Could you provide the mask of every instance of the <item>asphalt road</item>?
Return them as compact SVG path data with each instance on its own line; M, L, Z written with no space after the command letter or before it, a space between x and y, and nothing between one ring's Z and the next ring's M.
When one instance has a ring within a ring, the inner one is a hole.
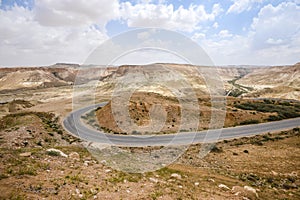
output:
M222 140L256 135L264 133L290 129L296 127L300 127L300 118L297 118L279 121L259 124L241 126L196 132L185 132L176 134L143 136L141 135L119 135L107 134L90 128L85 125L80 119L83 114L91 110L100 106L104 106L106 102L99 104L90 106L74 111L67 116L63 122L63 125L66 130L73 135L80 138L85 141L103 143L118 146L143 147L148 146L155 146L178 145L184 145L207 142L214 142Z

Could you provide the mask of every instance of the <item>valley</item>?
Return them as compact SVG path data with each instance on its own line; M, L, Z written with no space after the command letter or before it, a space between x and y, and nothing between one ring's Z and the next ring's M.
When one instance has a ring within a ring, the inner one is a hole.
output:
M51 66L34 68L29 67L11 68L0 68L0 161L0 199L165 199L296 199L300 197L299 186L299 127L247 137L222 140L211 146L210 152L204 157L199 156L200 149L205 148L205 144L193 144L174 162L155 171L140 173L131 173L119 171L111 167L109 159L100 160L86 148L89 144L67 132L63 126L63 120L75 109L96 103L109 102L105 106L85 115L79 119L88 127L101 130L113 136L140 135L146 136L151 133L137 131L125 133L117 127L119 122L114 120L112 105L124 106L121 101L110 102L111 96L117 97L123 95L118 91L134 91L127 102L130 117L136 126L146 126L151 124L151 117L155 119L164 117L151 115L151 107L157 104L161 105L159 115L165 111L165 123L160 132L154 132L158 137L175 133L186 134L192 130L179 128L182 115L180 102L177 97L180 91L187 96L195 97L198 103L190 104L199 108L199 115L194 114L193 107L187 107L187 119L190 123L196 118L198 124L186 124L200 131L207 130L212 116L212 109L216 113L225 111L224 120L224 127L250 125L299 117L300 111L300 86L299 82L300 70L299 63L289 66L260 67L230 66L217 68L219 80L214 80L222 84L224 93L217 91L216 96L210 96L206 81L211 79L197 75L197 67L188 65L170 64L156 64L147 68L127 65L118 67L86 66L59 63ZM124 147L124 150L135 153L150 153L162 147ZM145 85L136 90L133 75L138 80L145 77L158 83ZM225 105L214 104L210 102L213 98L225 100ZM114 147L101 144L104 153ZM151 71L161 70L160 77ZM90 96L89 91L94 91L96 95ZM169 88L162 85L166 80ZM171 90L172 86L181 90ZM224 98L218 94L229 95ZM192 86L193 90L189 90L187 86ZM119 157L121 162L126 157ZM131 68L135 73L129 73ZM186 82L181 81L182 76ZM120 114L119 119L123 119Z

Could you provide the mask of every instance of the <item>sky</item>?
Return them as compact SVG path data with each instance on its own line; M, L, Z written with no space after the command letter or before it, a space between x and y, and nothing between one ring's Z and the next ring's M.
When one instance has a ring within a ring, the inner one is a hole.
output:
M162 28L180 33L196 42L208 55L216 65L277 65L294 64L300 61L300 0L225 0L221 1L209 0L89 0L0 0L0 66L33 66L50 65L58 62L82 64L99 45L113 37L137 28L152 27ZM170 56L170 62L177 60Z

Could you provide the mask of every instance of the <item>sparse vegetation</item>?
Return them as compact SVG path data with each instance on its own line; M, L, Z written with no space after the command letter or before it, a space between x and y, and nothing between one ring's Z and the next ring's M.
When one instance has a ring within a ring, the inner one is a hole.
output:
M211 148L211 152L216 153L222 153L223 151L223 149L218 147L217 145L213 145L212 150Z
M80 140L71 136L64 131L57 116L64 116L71 111L71 98L72 87L68 88L65 95L61 87L50 90L54 83L50 83L44 87L36 88L15 90L14 92L0 91L5 101L15 95L21 98L35 99L31 101L16 100L12 102L17 106L0 103L0 110L3 117L0 121L0 187L1 191L0 199L148 199L294 199L298 199L300 186L299 177L299 128L287 131L218 142L204 158L199 156L199 151L201 144L191 145L190 149L171 165L156 171L139 174L120 172L109 167L111 163L110 157L98 161L82 146ZM228 97L227 109L229 126L247 124L252 124L283 119L298 116L300 108L300 104L295 101L286 101L271 99L248 99ZM160 134L167 134L178 128L180 121L180 108L175 98L160 96L156 99L166 101L166 108L170 115L167 119L168 126ZM146 124L149 113L147 101L140 97L131 103L133 109L132 118L137 125ZM211 114L208 110L211 106L210 102L202 95L199 103L201 110L200 116L203 120L200 129L205 130ZM251 89L235 83L235 88L232 92L231 96L239 96L243 94L248 97L253 98ZM251 186L256 190L258 197L232 191L233 186ZM94 127L99 128L93 111L82 117L83 121L89 123ZM137 148L133 147L126 150L136 153L150 151L156 148ZM141 134L136 131L132 133L123 133L110 127L102 128L108 132L118 134ZM66 153L68 157L57 156L58 152L45 152L51 147ZM103 113L109 123L111 119L105 112L105 108L99 108L95 110ZM52 74L59 79L63 78L56 68ZM109 93L113 85L106 84L105 92ZM226 190L219 188L220 183L225 185L230 189ZM124 155L116 155L117 159L124 161ZM160 155L152 154L153 159L161 159ZM268 95L276 89L267 90ZM259 97L264 93L254 93ZM40 109L45 112L32 112ZM47 113L50 107L53 113ZM74 80L74 76L66 79ZM110 79L110 74L104 79ZM191 131L187 128L184 132ZM160 147L155 150L164 148Z
M234 105L237 108L245 110L253 110L261 112L270 113L277 113L277 115L273 115L269 116L268 120L271 121L290 118L300 117L300 112L299 103L292 103L288 102L274 101L266 99L264 101L254 102L246 102Z
M47 155L52 156L60 156L60 153L56 151L47 151Z
M257 120L244 120L246 121L240 122L240 125L246 125L253 124L257 124L261 121Z
M232 80L228 81L228 83L233 85L236 88L234 89L230 92L229 96L238 97L245 93L249 93L248 92L253 90L253 88L241 85L236 83L237 80L241 79L244 75L241 76Z
M132 173L127 173L119 171L117 172L116 172L111 176L113 177L108 178L107 181L111 183L120 183L126 181L131 182L135 182L135 183L140 181L142 178L143 177L142 174Z
M100 107L96 108L96 109L86 113L85 115L81 116L81 119L88 125L93 128L95 128L95 129L104 131L108 132L112 131L104 127L100 127L100 126L97 121L95 113L96 111L100 110L101 107Z
M198 152L194 145L190 148L197 151L194 154L186 153L187 159L184 158L184 165L177 164L163 168L157 171L140 174L125 173L113 170L106 172L104 171L108 168L99 163L84 165L83 162L74 162L68 158L68 159L57 156L50 157L51 162L45 162L45 151L39 148L34 149L30 148L25 148L32 153L32 157L20 157L19 154L25 152L21 149L1 149L2 160L5 166L10 163L9 167L4 171L0 169L1 179L7 182L9 176L11 180L26 180L27 176L36 177L39 181L46 173L50 181L41 184L32 179L22 184L26 187L31 189L24 193L19 193L28 199L27 194L38 196L42 194L48 197L64 197L72 194L81 199L88 199L101 196L105 194L113 195L117 193L124 196L131 194L135 198L140 189L146 191L137 195L148 199L157 199L168 196L171 198L192 199L201 194L209 196L212 192L207 192L199 187L195 186L196 181L210 190L218 190L218 183L226 184L230 188L235 185L249 185L256 188L260 188L259 195L263 198L275 195L267 189L270 185L280 190L286 190L292 193L297 190L298 179L293 176L275 177L268 175L263 175L256 173L233 171L232 166L227 163L225 169L223 165L225 161L224 157L230 160L230 155L235 157L235 159L245 156L251 160L256 153L254 149L247 145L252 144L257 145L259 141L263 147L268 147L265 145L279 141L283 141L290 137L297 137L299 129L295 128L293 133L288 131L284 131L278 134L268 134L256 137L236 139L236 142L229 140L217 144L205 160L204 166L213 165L212 169L203 166L196 155ZM73 152L77 152L83 160L91 159L88 151L82 147L76 146L57 146L56 148L67 154ZM66 188L72 188L72 193L66 193ZM241 149L231 152L230 147ZM211 160L212 156L216 156L216 160ZM254 161L251 166L258 165ZM249 153L242 153L245 149ZM232 194L222 191L227 195ZM235 143L241 144L235 147ZM219 163L221 156L223 160ZM219 192L214 195L223 194Z

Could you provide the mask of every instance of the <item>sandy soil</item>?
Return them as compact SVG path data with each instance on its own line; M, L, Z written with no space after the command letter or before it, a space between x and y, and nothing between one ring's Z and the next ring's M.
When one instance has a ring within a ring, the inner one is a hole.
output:
M38 116L34 114L18 116L16 123L5 123L0 130L1 146L0 158L1 162L0 171L0 199L143 199L252 199L299 199L300 195L299 166L300 162L299 155L299 129L260 136L232 140L217 143L210 153L203 158L199 158L199 150L204 146L198 145L193 145L176 161L170 165L154 172L148 172L140 174L128 173L115 170L106 165L106 160L97 160L82 146L81 142L67 135L56 123L51 116L45 117L51 121L42 121L46 115ZM55 148L69 157L60 156L60 154L48 152L49 148Z

